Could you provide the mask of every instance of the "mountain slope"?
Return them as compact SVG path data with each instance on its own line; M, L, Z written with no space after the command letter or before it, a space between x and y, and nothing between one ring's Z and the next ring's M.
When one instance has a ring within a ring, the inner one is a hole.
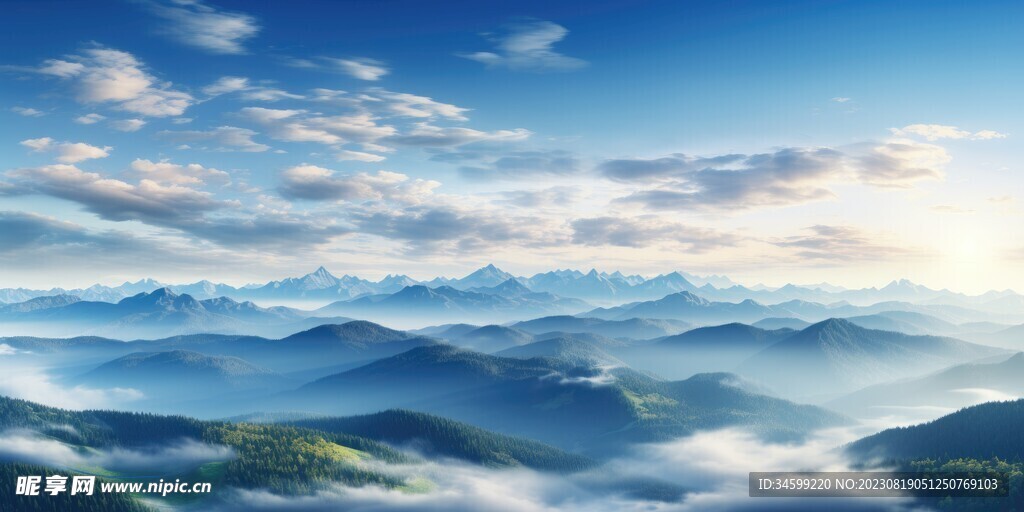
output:
M871 315L849 317L845 318L855 324L869 329L894 331L912 335L953 335L959 331L956 325L932 316L919 313L904 311L887 311Z
M279 374L236 357L210 356L190 351L176 350L167 352L143 352L130 354L101 365L77 378L76 382L90 387L105 388L119 387L136 389L144 392L149 398L166 397L180 397L184 394L206 395L233 391L259 389L266 390L280 389L292 383Z
M503 350L494 354L497 356L524 359L539 357L549 357L558 359L574 366L592 367L605 366L615 367L626 366L624 362L590 343L575 339L570 335L563 335Z
M545 471L576 471L593 467L593 461L535 441L498 434L471 425L441 417L405 410L389 410L373 414L339 418L319 418L292 422L293 425L331 432L345 433L389 443L395 445L414 446L416 450L429 456L452 457L487 466L524 466Z
M879 459L922 459L926 458L944 460L961 458L976 459L990 459L996 457L1002 460L1020 460L1024 455L1024 437L1020 433L1020 426L1024 421L1024 400L1003 402L991 402L963 409L928 423L907 427L889 429L847 445L846 452L862 460Z
M92 455L97 467L80 468L79 472L106 474L117 467L101 467L116 463L119 452L131 455L128 475L141 474L144 478L191 481L199 474L216 489L222 487L268 490L287 495L311 495L329 483L356 485L373 484L395 489L404 483L400 477L390 476L369 464L409 463L409 458L378 442L351 435L276 425L255 425L202 421L180 416L167 416L111 411L70 411L0 396L0 431L36 432L48 442L64 442L60 450ZM167 455L179 446L196 455L180 458L186 461L171 464ZM213 458L215 471L199 471L212 453L221 453ZM201 502L195 508L206 510L220 504ZM29 454L13 453L14 460ZM75 468L60 468L63 475ZM153 450L165 446L170 452ZM112 452L114 456L99 456L106 452Z
M1005 360L995 363L971 363L954 366L923 377L875 385L854 392L826 403L828 407L861 417L883 416L891 413L891 409L901 407L958 409L987 401L1024 396L1024 353L1018 353Z
M457 336L452 336L450 339L459 346L482 352L490 353L524 344L531 343L534 338L531 334L516 328L493 325L489 325L474 329Z
M788 329L766 330L739 323L732 323L718 326L697 328L680 334L663 338L651 344L636 347L617 354L634 367L645 369L670 378L685 378L697 373L730 371L747 358L795 332Z
M753 355L736 368L740 374L762 381L787 396L806 396L845 392L877 383L919 375L958 363L1008 353L1004 350L965 342L951 338L928 336L912 336L893 332L865 329L843 319L829 319L801 330Z
M363 404L369 405L380 399L383 403L413 403L417 400L448 394L501 381L543 376L552 372L550 366L544 362L534 360L524 361L508 358L499 358L447 345L437 345L417 348L343 373L332 375L304 385L293 394L305 399L319 397L346 396L346 405Z

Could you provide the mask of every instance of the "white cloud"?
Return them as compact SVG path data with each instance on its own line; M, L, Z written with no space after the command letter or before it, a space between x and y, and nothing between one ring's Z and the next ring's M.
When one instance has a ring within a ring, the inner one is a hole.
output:
M461 121L469 120L464 114L470 109L463 108L450 104L442 103L428 97L406 93L394 92L382 89L375 88L369 90L366 96L372 100L382 100L385 106L392 114L407 117L424 118L441 117L452 120Z
M919 181L936 180L942 179L944 175L942 169L952 158L942 146L905 139L892 139L879 145L875 145L853 157L852 167L859 181L873 186L905 188Z
M35 152L52 152L57 154L57 161L64 163L75 163L90 159L105 158L113 148L108 146L102 148L79 142L78 143L62 142L59 143L48 137L43 138L22 140L20 144L31 149Z
M292 93L279 89L260 87L253 87L241 92L241 97L243 100L256 101L267 101L272 102L287 99L304 99L304 96Z
M654 159L623 159L609 160L599 164L596 170L611 180L622 183L651 183L656 187L636 190L616 201L624 203L636 203L653 210L740 210L760 207L787 206L837 198L832 185L847 183L857 183L886 188L908 188L920 182L942 180L943 168L951 159L945 149L937 145L906 139L891 139L881 143L874 142L862 143L839 148L781 148L771 153L757 154L728 154L709 157L695 157L683 154L676 154Z
M385 160L386 157L370 153L347 150L341 150L336 153L336 158L341 161L379 162Z
M201 186L207 183L227 183L231 180L227 173L214 168L208 168L196 163L183 165L175 164L167 160L156 162L144 159L136 159L131 164L131 169L142 179L147 179L162 183L167 183L188 186Z
M277 101L285 99L304 99L304 96L287 92L283 90L260 86L250 85L249 79L244 77L230 76L225 76L202 89L203 93L213 97L225 94L239 92L241 99L251 101Z
M891 128L890 131L895 135L899 137L919 136L924 138L929 141L935 141L941 139L958 139L985 140L1005 138L1008 135L991 130L983 130L973 133L969 131L961 129L955 126L932 124L913 124L900 128Z
M693 226L648 215L633 218L620 216L611 216L575 219L571 223L573 234L572 242L579 245L600 246L612 246L642 248L664 242L671 242L683 247L690 253L699 253L736 245L740 241L737 237L710 229Z
M46 114L45 113L36 109L32 108L16 106L17 107L11 107L11 111L16 113L22 116L29 117L40 117Z
M106 117L102 115L95 113L91 113L75 118L74 121L79 124L89 125L94 124L106 119Z
M851 101L851 98L847 97L832 97L831 101L839 103L845 103Z
M212 84L203 87L202 92L210 96L214 96L243 90L249 87L249 83L248 78L231 76L225 76L220 78Z
M390 73L386 63L376 59L361 57L346 58L326 57L321 56L310 58L287 58L286 63L293 67L343 73L357 79L369 81L376 81Z
M303 121L301 116L306 111L298 110L268 109L260 107L246 107L241 110L240 115L246 119L266 127L269 135L277 139L293 142L315 142L325 144L339 144L345 141L341 137L325 130L313 128Z
M392 116L428 119L437 118L443 118L456 121L467 121L468 117L464 114L470 110L450 104L437 101L429 97L407 93L391 91L377 87L372 87L359 94L351 94L345 91L321 88L314 89L312 100L317 101L334 103L376 113L382 116Z
M461 127L441 127L425 123L416 123L413 128L406 133L389 139L402 144L413 146L439 147L464 145L476 142L512 142L525 140L531 136L532 132L525 129L501 130L490 132Z
M374 59L366 58L355 58L351 59L327 59L345 73L357 79L371 81L376 81L389 73L383 62Z
M146 121L139 119L124 119L122 120L114 120L109 123L111 127L119 131L128 132L134 132L140 130L146 123Z
M377 124L377 118L367 113L360 113L348 115L328 116L314 114L310 115L304 110L269 109L258 107L246 107L240 112L240 116L253 122L263 125L270 136L282 140L294 142L314 142L330 145L336 145L349 142L372 143L383 138L394 135L397 131L393 126Z
M109 48L95 47L83 51L79 54L65 57L69 60L51 59L35 70L42 74L53 76L72 82L77 90L76 100L85 104L111 103L118 109L143 115L157 117L181 115L194 101L191 95L182 91L173 90L171 82L160 82L153 76L143 69L143 65L130 53Z
M87 68L83 64L76 62L71 62L58 59L51 59L44 62L42 66L36 70L40 73L55 76L62 78L69 78L80 74Z
M379 171L375 174L362 173L350 176L336 175L334 170L312 165L299 165L285 170L282 174L282 184L280 188L282 196L291 199L326 200L393 200L405 203L415 203L438 187L441 183L431 180L411 179L404 174L386 171Z
M143 179L136 185L103 176L97 173L85 172L72 165L58 164L43 167L13 170L8 173L29 190L77 202L105 219L118 221L143 219L158 225L165 225L186 219L199 217L203 212L225 207L226 203L215 200L208 193L177 185L164 185L153 180Z
M261 152L269 150L269 146L254 141L253 137L259 134L255 131L243 128L228 126L221 126L214 129L205 131L196 130L178 131L165 130L157 133L157 137L173 142L185 143L190 142L209 142L216 145L215 150L228 151Z
M972 138L976 140L981 140L1000 139L1005 138L1009 135L998 132L991 130L981 130L973 134Z
M263 251L291 252L300 247L311 247L327 243L351 231L339 224L336 217L315 212L303 212L299 215L248 207L238 200L221 200L196 187L143 178L134 183L79 169L71 165L57 164L48 166L12 170L6 173L16 194L41 194L73 202L104 220L117 222L136 221L152 226L176 230L195 240L208 241L224 247L239 247L258 248ZM210 176L212 170L183 167L180 172ZM166 179L170 170L156 168L158 179ZM175 255L175 259L187 258L191 255L188 250ZM146 173L132 170L136 175Z
M464 53L459 56L482 63L490 67L501 67L518 71L566 71L578 69L586 66L587 62L581 59L567 56L554 51L553 45L568 36L568 30L564 27L549 21L530 20L508 25L497 33L484 35L496 45L495 52L486 52Z
M166 34L184 44L202 49L214 54L238 54L245 53L244 43L259 33L260 28L255 18L247 14L234 12L222 11L206 5L201 0L176 0L169 3L155 0L149 4L155 14L171 22L171 26L166 29Z

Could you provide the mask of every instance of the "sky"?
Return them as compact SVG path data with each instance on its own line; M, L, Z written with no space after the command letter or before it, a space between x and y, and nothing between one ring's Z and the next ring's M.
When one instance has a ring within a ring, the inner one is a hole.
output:
M398 272L417 278L464 274L489 262L521 275L567 267L654 275L675 270L726 275L746 285L829 282L850 287L880 286L898 278L965 292L1024 287L1021 152L1016 140L1024 131L1021 93L1024 6L1018 2L675 1L499 2L350 1L268 2L169 0L78 2L40 0L0 4L0 287L73 287L150 277L174 284L209 279L236 285L304 274L318 267L374 279Z

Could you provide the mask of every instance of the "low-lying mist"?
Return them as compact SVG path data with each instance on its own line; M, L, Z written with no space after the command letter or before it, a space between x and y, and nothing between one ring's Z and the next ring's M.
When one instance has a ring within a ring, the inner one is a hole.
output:
M296 497L278 495L265 490L235 490L220 510L224 512L250 510L323 511L344 509L362 511L573 511L644 511L821 510L823 506L835 510L912 510L914 506L910 500L888 498L858 499L797 499L748 497L747 480L749 471L850 470L851 464L838 448L862 434L861 429L838 429L819 432L802 443L786 444L765 443L749 432L737 428L702 432L670 442L635 446L630 455L613 459L590 471L571 475L556 475L522 468L506 469L486 468L449 460L402 466L381 466L374 469L405 477L411 488L395 490L372 486L358 488L334 486L310 496ZM678 499L667 498L663 493L653 497L646 492L660 487L681 489Z

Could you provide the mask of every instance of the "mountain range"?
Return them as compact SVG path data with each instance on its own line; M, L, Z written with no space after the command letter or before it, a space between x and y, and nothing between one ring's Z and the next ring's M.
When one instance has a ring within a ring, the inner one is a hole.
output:
M294 332L292 325L303 321L308 315L301 311L283 307L260 307L251 302L238 302L227 297L199 300L187 294L178 295L166 287L149 292L142 292L114 303L108 302L78 300L66 295L32 299L24 303L9 305L0 310L0 324L6 324L12 329L35 332L50 336L86 334L130 339L192 333L241 333L264 332L275 327L283 327L286 332Z
M127 342L97 337L81 337L62 339L30 337L0 337L0 345L5 346L12 354L8 355L27 361L45 360L83 365L94 364L135 353L181 352L242 359L246 362L282 373L302 371L321 376L338 372L340 367L355 367L377 359L401 353L416 347L441 344L439 340L391 329L365 321L351 321L344 324L331 324L323 325L279 339L242 335L206 334L181 335L151 340L135 340ZM220 364L215 361L208 361L201 364ZM187 358L180 363L191 363Z
M630 443L667 439L703 428L743 425L771 436L789 438L813 428L846 423L846 418L812 406L805 406L755 393L738 376L727 374L703 374L684 381L664 381L624 367L606 368L610 356L588 344L557 338L510 349L501 355L489 355L445 345L418 348L306 384L295 391L282 395L279 402L293 408L331 414L369 412L389 407L403 407L441 415L508 434L527 436L570 450L618 450Z
M377 321L399 322L406 325L421 324L448 320L464 322L481 321L502 322L512 320L520 320L552 314L579 313L589 308L588 304L580 300L563 298L544 292L532 292L514 279L509 279L491 287L475 287L473 291L460 290L447 285L431 288L424 285L408 286L393 294L365 296L354 300L334 302L315 311L317 316L346 315Z
M417 280L405 275L388 275L376 282L347 274L337 277L322 267L304 276L236 287L205 280L183 285L168 285L149 278L116 286L95 285L87 288L37 290L21 288L0 288L0 303L16 303L43 296L72 295L86 301L115 302L127 297L165 287L177 294L186 294L199 299L229 297L237 301L251 300L262 303L301 301L325 303L350 300L373 295L391 294L410 286L421 285L431 288L448 287L461 291L493 288L513 279L531 292L548 293L559 297L585 300L592 303L613 305L633 301L657 300L671 294L685 291L711 301L738 303L749 299L764 304L779 304L792 301L816 302L822 304L845 303L862 306L883 302L898 301L930 306L945 305L976 309L1020 323L1024 296L1009 290L993 291L971 296L946 290L935 290L903 279L894 281L881 288L846 289L825 283L803 286L791 284L775 288L759 285L746 288L722 276L703 277L680 271L649 277L595 271L557 270L528 276L515 276L492 265L487 265L461 278L439 277L427 280Z

